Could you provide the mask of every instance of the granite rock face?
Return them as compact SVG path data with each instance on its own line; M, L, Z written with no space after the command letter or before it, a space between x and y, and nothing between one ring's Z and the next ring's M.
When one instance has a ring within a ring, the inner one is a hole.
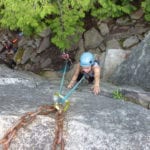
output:
M118 85L123 85L123 84L127 85L138 86L144 89L145 90L150 91L150 32L149 32L145 39L139 44L137 48L133 49L128 59L126 60L119 66L110 79L112 82Z
M130 102L120 101L114 99L103 95L93 96L89 86L81 85L82 91L80 88L70 97L71 105L69 109L65 114L64 127L65 150L99 150L97 149L106 150L124 150L128 149L137 150L146 150L150 149L150 111L138 105L134 104ZM48 81L37 76L36 75L24 72L21 72L9 69L4 66L0 66L0 123L0 140L7 130L14 125L23 114L30 111L34 111L40 106L45 104L49 105L53 104L52 93L58 91L59 87L59 81ZM51 150L54 137L55 127L55 114L51 114L47 116L39 115L32 123L24 128L21 128L12 142L9 149L12 150ZM64 87L63 90L63 95L69 90ZM0 149L2 149L1 144ZM83 86L85 87L83 90Z

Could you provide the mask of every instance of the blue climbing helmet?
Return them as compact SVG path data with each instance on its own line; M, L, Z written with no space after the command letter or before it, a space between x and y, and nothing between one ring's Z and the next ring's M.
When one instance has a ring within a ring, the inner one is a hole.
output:
M88 67L93 65L94 63L94 59L95 61L94 56L92 53L88 52L85 52L81 55L80 60L80 66L83 67Z

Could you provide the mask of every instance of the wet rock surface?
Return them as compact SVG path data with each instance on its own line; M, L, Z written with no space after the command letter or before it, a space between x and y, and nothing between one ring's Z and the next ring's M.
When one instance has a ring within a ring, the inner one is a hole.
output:
M150 111L142 106L121 100L118 100L111 98L111 92L118 87L108 85L104 82L101 86L102 90L101 95L95 96L93 94L90 90L90 85L84 85L87 83L83 83L73 94L70 98L71 106L65 115L64 128L64 136L66 144L65 147L66 150L90 150L97 149L106 150L104 149L121 150L129 149L136 150L146 150L150 149ZM0 138L2 138L5 132L14 125L23 114L30 111L35 111L39 106L47 104L49 105L53 104L52 93L59 90L59 80L46 80L32 73L21 72L9 69L2 65L0 68L0 123ZM24 128L20 129L16 137L12 142L10 146L10 150L29 150L33 149L40 150L50 150L54 139L55 123L55 114L51 114L47 116L37 116L36 120L31 124ZM68 90L65 86L63 89L63 94L66 94Z

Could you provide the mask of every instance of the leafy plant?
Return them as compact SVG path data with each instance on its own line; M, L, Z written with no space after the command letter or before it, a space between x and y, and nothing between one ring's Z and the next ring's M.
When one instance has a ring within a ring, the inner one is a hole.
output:
M47 20L46 21L52 30L55 35L52 39L52 42L56 44L59 48L63 50L65 49L69 49L73 43L77 42L80 36L80 32L81 33L84 31L83 26L84 25L82 21L80 21L84 18L85 14L84 10L86 10L87 6L88 5L90 1L89 0L75 1L77 2L66 0L60 1L62 0L57 0L57 5L55 17L54 19L51 18Z
M62 50L71 48L72 45L78 41L81 35L84 31L84 19L87 13L98 19L110 18L110 17L114 18L119 17L125 14L129 14L137 8L131 4L135 0L35 0L0 0L0 27L7 28L11 30L18 30L22 31L26 35L31 35L36 34L42 31L47 28L50 28L52 32L52 36L51 40L56 46ZM146 0L141 3L143 8L146 13L145 18L150 21L150 10L149 6L150 0Z
M110 17L113 18L119 17L125 14L129 14L134 10L136 9L135 6L131 5L130 1L131 2L134 0L98 0L96 7L93 7L92 11L92 15L100 19L105 19Z
M144 0L146 1L142 2L142 7L145 13L145 19L148 21L150 21L150 0Z
M1 26L6 28L6 27L12 30L14 30L18 29L25 33L24 34L28 35L41 32L45 27L46 29L46 25L45 23L41 21L47 14L50 14L54 12L55 11L53 5L49 4L48 6L48 1L39 0L33 1L35 0L1 0L0 4L1 8L0 12L1 18L0 22Z
M118 90L115 91L114 90L112 94L114 99L125 99L122 93Z

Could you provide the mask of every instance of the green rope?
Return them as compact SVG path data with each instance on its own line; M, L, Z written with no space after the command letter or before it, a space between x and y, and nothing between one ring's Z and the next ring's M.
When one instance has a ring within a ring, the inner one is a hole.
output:
M84 81L85 77L84 75L74 86L64 97L61 93L62 93L63 84L64 84L65 75L66 73L68 60L67 59L65 63L65 67L63 73L63 74L60 85L59 92L57 92L56 91L55 96L60 98L58 103L64 104L65 102L65 104L68 103L68 104L68 105L65 106L69 107L69 104L68 101L69 103L68 98L77 88L82 81L83 79Z
M62 93L63 83L64 85L64 80L67 68L67 65L68 61L65 62L65 67L63 73L63 75L61 81L59 92L61 94Z
M74 86L66 95L67 96L65 96L61 99L62 103L66 103L65 102L68 98L76 89L79 85L85 78L85 76L83 76Z

